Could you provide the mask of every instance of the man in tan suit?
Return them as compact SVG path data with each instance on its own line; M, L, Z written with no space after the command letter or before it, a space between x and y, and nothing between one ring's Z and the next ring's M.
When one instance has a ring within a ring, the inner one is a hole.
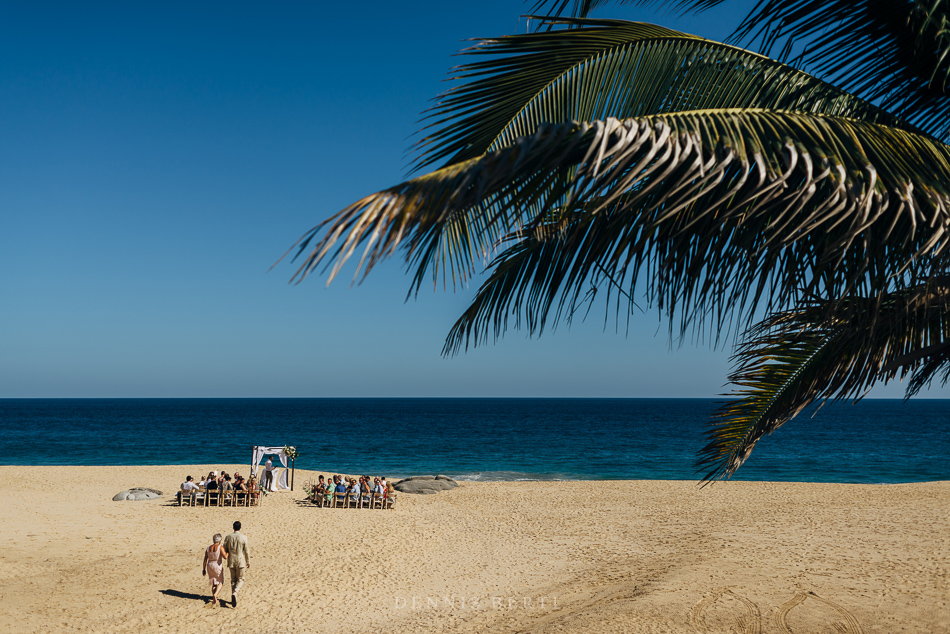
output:
M240 531L241 527L241 521L234 521L233 526L234 532L225 537L223 546L228 555L227 559L232 586L232 609L237 606L237 595L244 582L245 572L249 567L249 559L247 539Z

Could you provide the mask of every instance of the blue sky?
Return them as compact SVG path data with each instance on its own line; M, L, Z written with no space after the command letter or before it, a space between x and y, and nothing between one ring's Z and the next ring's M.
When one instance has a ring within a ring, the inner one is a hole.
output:
M516 0L491 0L478 3L414 2L364 2L356 9L323 2L251 3L30 3L4 8L0 28L0 210L0 334L0 397L503 396L713 397L723 391L729 351L671 344L656 314L638 315L626 335L600 314L532 340L513 330L500 342L447 360L440 356L443 337L476 289L426 292L404 303L409 282L400 261L387 262L358 287L341 278L328 288L315 276L297 287L287 283L295 268L287 261L267 270L305 230L356 199L401 180L422 109L441 91L462 39L524 32L527 6ZM609 7L599 15L652 21L717 39L727 34L737 13L728 9L685 21L630 7ZM899 385L876 390L874 396L901 396ZM950 390L931 390L929 396L949 396Z

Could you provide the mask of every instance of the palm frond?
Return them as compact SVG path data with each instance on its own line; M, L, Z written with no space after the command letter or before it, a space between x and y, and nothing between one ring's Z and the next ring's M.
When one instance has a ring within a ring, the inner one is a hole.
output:
M950 140L950 12L950 0L760 0L728 40L808 70L905 118L937 138ZM594 8L606 4L606 0L554 0L535 4L536 11L549 8L555 15L570 11L571 15L585 16ZM678 12L703 11L719 4L722 0L678 0L664 5ZM618 4L658 5L657 0L625 0Z
M923 136L869 123L831 117L756 110L723 110L547 126L504 149L423 176L360 200L304 235L297 254L305 258L294 279L301 279L322 264L332 264L330 280L358 250L363 250L357 276L400 249L417 268L414 284L417 291L428 269L434 278L467 279L479 259L488 260L499 236L515 235L546 224L567 254L557 261L588 272L596 265L630 286L631 298L639 267L648 267L647 298L669 314L680 308L683 328L695 317L717 319L735 310L752 309L763 296L772 311L791 306L802 291L841 294L882 290L901 272L916 274L926 261L946 253L950 223L950 149ZM583 284L583 275L570 276L551 272L549 280ZM577 213L591 218L578 224Z
M813 73L831 78L845 89L875 101L945 140L950 132L950 100L947 93L950 68L950 34L946 28L950 5L949 0L866 0L859 2L844 0L762 0L736 32L733 39L758 48L767 55L777 47L782 47L781 59L792 59L792 64L807 66ZM804 49L796 55L794 47L795 42L804 42Z
M722 108L763 108L827 114L879 123L910 130L911 126L873 105L787 65L738 48L649 24L622 21L561 19L550 22L555 26L576 27L486 40L465 51L467 57L483 58L459 67L457 78L465 82L440 95L417 147L416 170L445 161L449 163L462 162L513 143L516 138L532 134L543 123L625 118L670 112Z
M910 380L906 389L906 397L908 398L915 395L925 388L930 386L936 377L943 387L950 381L950 342L941 347L941 349L930 354L922 364L914 373Z
M747 340L738 348L733 358L736 368L728 379L740 388L729 394L737 399L727 402L716 412L708 435L710 442L700 452L697 468L708 469L703 481L728 478L745 462L759 440L798 415L805 408L816 402L860 397L876 383L913 374L908 390L908 397L940 371L950 372L950 290L945 281L938 284L930 283L874 297L850 297L843 300L812 299L796 309L773 315L751 329Z
M598 261L580 261L573 251L564 248L563 231L565 219L555 223L544 223L509 238L513 243L490 264L491 272L470 305L459 318L448 334L443 350L443 356L455 355L463 348L488 342L492 335L496 341L511 326L517 329L525 328L532 334L543 332L550 316L556 323L565 313L569 318L577 309L588 279L596 289ZM595 220L595 215L576 214L570 223L570 232L577 232L581 224ZM607 294L613 291L612 286L607 285Z
M645 6L654 5L660 5L671 11L684 13L690 10L697 11L705 10L720 4L726 0L617 0L613 2L609 0L536 0L531 10L535 13L542 13L553 16L560 16L568 14L572 17L586 18L593 10L608 4L633 4Z

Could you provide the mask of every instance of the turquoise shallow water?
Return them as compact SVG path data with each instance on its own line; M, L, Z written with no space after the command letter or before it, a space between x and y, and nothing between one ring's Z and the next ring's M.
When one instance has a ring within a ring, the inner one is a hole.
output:
M696 479L694 464L708 417L717 402L699 399L0 399L0 443L16 450L0 459L0 464L96 465L223 464L250 462L251 445L296 445L301 455L297 467L348 473L372 473L395 477L427 473L441 473L471 480L559 479ZM761 441L734 479L749 480L886 483L950 480L950 400L872 400L824 407L813 419L804 414Z

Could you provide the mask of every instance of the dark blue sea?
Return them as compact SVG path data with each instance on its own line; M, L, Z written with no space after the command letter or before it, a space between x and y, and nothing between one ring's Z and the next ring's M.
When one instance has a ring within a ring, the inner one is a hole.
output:
M344 473L371 473L392 477L439 473L470 480L567 479L696 479L696 452L705 444L703 432L718 401L695 399L298 399L0 399L0 465L114 465L250 463L252 445L296 446L300 454L296 467ZM734 480L887 483L950 480L950 400L875 400L825 406L813 417L806 412L760 442Z

